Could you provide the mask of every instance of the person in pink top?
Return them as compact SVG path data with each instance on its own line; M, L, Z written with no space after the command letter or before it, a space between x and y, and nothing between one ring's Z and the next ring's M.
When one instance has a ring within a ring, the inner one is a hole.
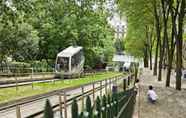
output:
M155 103L156 102L158 97L155 91L154 91L152 86L150 84L149 89L147 93L148 99L151 103Z

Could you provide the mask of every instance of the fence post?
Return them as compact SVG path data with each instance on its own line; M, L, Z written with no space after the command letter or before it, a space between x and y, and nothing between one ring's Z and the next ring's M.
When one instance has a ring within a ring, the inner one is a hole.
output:
M59 100L60 112L60 117L62 118L63 117L62 114L62 99L60 94L59 96Z
M111 77L109 80L109 90L111 93Z
M130 76L128 76L128 86L130 86Z
M84 109L84 86L81 87L82 93L82 112Z
M123 88L125 92L126 89L126 79L123 79Z
M105 81L105 94L107 94L107 78Z
M16 116L17 118L21 118L21 114L20 107L18 104L16 107Z
M63 95L64 99L63 98L64 102L64 118L68 118L67 115L67 107L66 100L67 100L66 96L66 92L64 90L64 97Z
M33 82L33 68L31 68L31 77L32 85L32 89L34 89Z
M94 105L95 97L95 83L93 83L93 103Z
M18 90L18 82L17 73L15 71L15 75L16 87L16 93Z
M100 96L102 99L102 81L100 81Z

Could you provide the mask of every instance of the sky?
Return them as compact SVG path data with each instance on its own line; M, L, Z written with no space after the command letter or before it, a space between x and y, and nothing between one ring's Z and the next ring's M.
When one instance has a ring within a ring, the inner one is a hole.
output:
M126 18L122 16L120 19L120 17L117 11L118 11L117 5L115 4L114 0L107 0L106 5L107 6L105 6L107 10L113 14L113 17L112 18L108 18L108 22L112 27L113 28L115 29L115 32L120 32L125 32L126 34L127 29L127 25ZM118 37L118 38L122 38L122 34L120 33L121 34L117 35L117 33L115 35L116 39Z

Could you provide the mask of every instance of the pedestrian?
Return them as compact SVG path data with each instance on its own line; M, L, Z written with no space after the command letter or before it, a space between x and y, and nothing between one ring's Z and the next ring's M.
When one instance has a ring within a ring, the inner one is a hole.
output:
M151 86L150 84L149 89L147 93L148 98L149 102L154 103L156 102L158 97L155 91L154 90L152 84Z

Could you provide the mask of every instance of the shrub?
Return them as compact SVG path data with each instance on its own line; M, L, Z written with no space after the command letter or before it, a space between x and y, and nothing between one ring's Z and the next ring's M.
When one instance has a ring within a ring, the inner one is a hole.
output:
M53 118L54 117L53 114L53 110L51 106L50 102L47 98L44 111L44 118Z
M106 103L107 105L106 100L106 96L104 94L102 101L102 118L107 118L106 115ZM104 107L104 111L103 109Z
M99 96L98 96L96 100L96 111L98 112L98 116L97 114L98 118L101 118L101 102Z
M72 113L72 118L77 118L78 116L78 105L76 100L73 100L71 111Z
M92 114L92 113L91 100L89 96L87 96L86 101L86 110L89 114L89 118L91 118Z

